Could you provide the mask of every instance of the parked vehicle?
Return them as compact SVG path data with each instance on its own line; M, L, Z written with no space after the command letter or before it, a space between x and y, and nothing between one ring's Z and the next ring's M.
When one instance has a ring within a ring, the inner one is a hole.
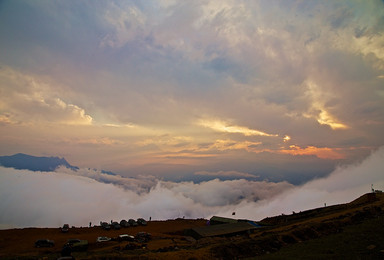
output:
M150 241L152 237L150 233L144 232L138 232L135 237L135 240L140 243L144 243Z
M120 226L124 228L125 227L129 227L130 226L128 222L129 221L123 220L120 221Z
M106 222L101 222L101 227L105 230L110 230L111 228L111 226Z
M36 241L35 242L35 247L39 248L42 247L53 247L55 245L53 240L45 239L40 239Z
M88 248L88 242L87 240L73 239L69 239L66 244L66 245L71 247L72 251L86 251Z
M147 222L142 218L141 218L137 219L137 221L138 225L145 226L147 225Z
M119 235L118 240L119 241L134 241L135 239L135 237L131 235L125 234L121 234L123 235Z
M107 237L98 237L96 241L97 242L106 242L111 241L111 238Z
M135 227L139 225L138 224L134 219L129 219L128 222L130 225L131 226Z
M61 227L61 231L64 233L67 233L68 232L70 227L69 228L69 224L64 224L62 228Z
M119 230L121 227L119 223L117 222L113 222L111 225L114 229Z

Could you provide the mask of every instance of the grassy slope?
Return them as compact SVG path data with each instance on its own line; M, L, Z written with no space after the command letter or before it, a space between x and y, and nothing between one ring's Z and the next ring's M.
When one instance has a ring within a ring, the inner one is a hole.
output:
M380 216L375 218L365 220L357 224L344 227L342 232L286 246L277 252L259 257L257 259L269 260L274 259L384 259L384 216Z
M384 259L384 230L383 226L384 214L384 194L367 194L350 203L316 209L286 216L278 216L265 219L264 223L269 224L269 227L258 230L248 238L223 241L220 245L211 247L216 257L222 259L330 259Z
M76 237L90 241L90 245L87 252L73 254L79 259L384 259L384 194L366 194L350 203L315 209L285 216L279 216L268 218L262 221L268 226L255 230L254 234L228 237L218 237L204 238L197 241L191 240L183 235L183 229L205 225L206 220L175 220L150 222L147 227L128 228L117 231L104 231L100 228L77 228L66 234L61 233L58 229L28 229L0 230L0 259L40 259L44 257L48 259L57 259L62 246L68 238ZM111 242L99 244L95 242L97 236L105 236L114 237L122 233L134 234L139 231L144 231L153 233L153 239L143 249L131 250L127 251L122 249L126 243ZM53 238L57 245L51 249L35 249L32 242L41 237Z

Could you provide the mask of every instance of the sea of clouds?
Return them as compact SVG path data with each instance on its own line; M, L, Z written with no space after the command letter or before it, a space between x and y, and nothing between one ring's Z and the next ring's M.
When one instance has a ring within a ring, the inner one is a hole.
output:
M384 189L384 146L374 152L366 159L358 163L339 167L327 177L310 181L300 186L295 186L286 182L278 182L258 181L242 179L224 181L217 179L199 183L189 182L175 182L159 180L152 176L139 176L135 178L127 178L116 175L109 175L93 169L80 169L76 171L65 168L60 168L53 172L37 172L0 167L0 229L23 227L57 227L65 223L76 226L86 226L91 222L96 225L101 221L117 220L143 217L147 219L158 220L172 219L181 217L190 218L209 218L214 215L259 220L271 216L290 213L323 206L349 202L363 194L370 192L371 184L377 189Z

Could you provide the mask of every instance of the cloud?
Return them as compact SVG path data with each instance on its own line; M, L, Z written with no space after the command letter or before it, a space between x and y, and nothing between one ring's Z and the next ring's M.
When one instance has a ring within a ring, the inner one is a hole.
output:
M55 172L33 172L0 167L0 194L3 199L0 203L0 227L35 226L59 226L64 222L69 222L73 225L86 225L90 221L97 223L102 220L143 217L157 219L165 219L185 216L193 218L202 217L212 214L220 207L231 207L241 201L254 201L273 196L286 189L292 188L292 184L249 181L244 180L222 181L217 179L197 184L190 182L179 182L161 181L150 177L126 178L104 174L96 170L88 169L80 169L76 171L60 168ZM29 200L24 200L27 195Z
M191 199L196 203L210 207L233 206L243 201L257 201L264 198L272 197L284 190L292 188L294 186L285 182L273 183L264 181L260 182L256 181L249 181L244 179L228 181L220 181L218 178L213 180L197 184L193 184L188 182L175 183L171 182L166 182L162 183L163 186L172 191Z
M79 144L83 144L89 145L87 144L94 145L101 145L105 146L116 145L120 145L124 142L107 137L102 137L100 138L93 138L71 139L66 140L67 143Z
M293 181L298 183L331 173L336 163L357 161L384 143L383 57L383 1L340 0L336 2L292 1L197 0L193 1L130 1L112 0L71 2L3 1L0 10L0 48L2 52L0 64L0 153L25 152L36 154L57 154L68 157L74 164L82 166L92 164L128 175L138 172L156 176L182 179L197 171L219 172L236 171L259 175L266 179ZM313 154L325 159L316 161L317 167L313 167ZM201 124L195 123L202 118L207 120ZM130 125L135 127L112 127Z
M262 136L275 137L279 135L273 134L269 134L258 130L252 129L247 128L247 127L232 125L228 123L222 121L216 120L200 120L199 125L210 128L216 131L230 133L238 133L242 134L246 136Z
M312 103L312 108L310 108L310 112L308 112L314 114L312 115L305 115L309 117L313 116L320 124L321 124L330 126L333 130L342 129L346 129L349 127L348 126L340 122L332 115L327 111L325 107L324 102L330 99L330 97L331 93L322 93L322 92L318 86L313 82L310 81L306 83L308 87L307 91L307 95L313 100Z
M243 141L237 141L229 139L219 139L214 141L214 143L210 145L209 149L214 150L222 151L229 150L243 150L259 152L261 151L256 148L259 146L263 143L259 142Z
M334 149L326 147L318 147L310 146L303 148L300 147L295 145L291 145L288 149L282 149L276 152L280 153L296 155L314 155L318 157L318 158L329 159L341 159L345 158L345 154L344 154L337 150L341 150L339 149Z
M203 171L199 171L194 173L195 175L208 176L226 177L239 178L237 177L249 178L253 178L257 177L257 176L247 173L240 172L234 171L225 171L213 172Z
M361 162L349 165L341 166L338 168L327 177L314 180L307 183L294 189L285 191L273 198L250 203L243 202L236 207L236 215L247 218L253 218L258 215L258 219L270 216L278 215L282 213L289 214L293 211L301 211L314 208L321 207L326 203L326 205L331 205L349 202L366 193L370 192L372 183L376 189L382 190L384 187L384 179L382 174L382 170L384 165L384 147L382 147L371 154L368 158ZM220 213L229 217L231 212L220 211Z
M126 5L121 3L117 3L111 2L106 9L104 16L105 21L113 28L112 32L104 36L100 43L100 47L107 47L120 48L129 42L134 40L144 29L147 18L145 14L141 12L141 10L135 6Z
M382 174L384 154L384 148L380 148L365 160L360 163L340 167L327 177L311 181L301 186L294 186L285 182L274 183L265 181L251 181L242 179L229 181L214 180L200 183L163 181L152 178L131 179L103 174L94 170L86 170L82 169L76 172L60 169L56 172L33 172L0 167L0 224L1 228L34 226L45 227L54 227L59 226L66 222L76 226L87 225L91 221L95 223L112 219L116 220L141 217L156 219L164 219L175 218L184 216L188 218L209 217L213 215L231 216L232 211L236 211L236 217L258 220L268 216L320 207L325 204L329 205L348 202L369 191L372 183L376 189L384 188L384 180Z
M91 125L93 120L91 116L87 114L84 109L74 104L68 103L58 96L60 95L58 90L41 80L31 75L27 75L9 68L4 67L0 67L0 89L2 94L0 97L0 104L2 117L7 119L2 121L14 123L29 123L42 122L46 123L51 122L55 122L60 124L79 125Z
M96 169L84 168L79 169L75 171L65 167L61 167L55 170L56 173L65 174L76 176L80 176L92 179L102 183L112 184L127 190L131 191L140 195L140 194L148 192L157 185L158 181L155 177L151 176L144 176L140 175L135 178L128 178L117 175L106 174L101 171Z

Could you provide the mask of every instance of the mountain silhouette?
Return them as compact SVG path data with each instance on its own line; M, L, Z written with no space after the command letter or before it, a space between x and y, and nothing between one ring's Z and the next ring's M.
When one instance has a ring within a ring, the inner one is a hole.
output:
M20 153L10 156L0 156L0 165L4 167L9 167L17 169L22 169L34 171L42 171L46 172L53 171L60 166L64 166L73 170L78 170L79 168L75 166L70 165L64 158L54 157L38 157Z

